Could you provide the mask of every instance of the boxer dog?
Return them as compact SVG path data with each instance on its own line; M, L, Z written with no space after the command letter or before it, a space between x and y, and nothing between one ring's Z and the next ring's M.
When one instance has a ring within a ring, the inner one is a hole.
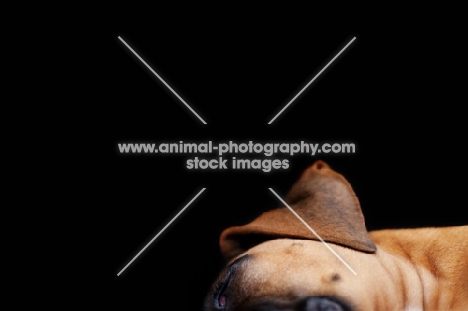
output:
M232 227L223 231L220 237L220 248L228 263L215 282L205 300L204 311L224 310L261 311L305 311L328 310L342 311L387 310L468 310L468 226L387 230L367 232L359 202L351 186L342 175L334 171L322 161L317 161L305 171L286 196L286 202L309 226L316 234L309 229L286 207L268 211L246 225ZM336 254L332 253L327 244Z

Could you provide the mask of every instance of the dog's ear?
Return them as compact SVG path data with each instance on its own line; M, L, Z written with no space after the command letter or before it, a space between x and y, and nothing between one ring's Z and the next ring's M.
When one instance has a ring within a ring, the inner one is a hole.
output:
M293 186L286 197L286 202L323 240L367 253L372 253L376 251L376 247L368 236L359 202L351 186L343 176L333 170L325 163L319 160L307 169ZM289 209L283 207L264 213L247 225L231 227L223 231L220 237L220 244L221 250L226 259L230 259L244 252L255 245L267 240L280 238L307 239L319 240Z

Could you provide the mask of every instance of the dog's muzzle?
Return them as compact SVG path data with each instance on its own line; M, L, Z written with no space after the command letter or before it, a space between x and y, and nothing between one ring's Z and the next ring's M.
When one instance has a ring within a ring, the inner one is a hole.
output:
M349 307L332 297L322 297L310 296L312 297L307 297L296 299L292 301L286 301L280 300L275 298L261 302L255 302L249 305L243 306L233 310L246 311L352 311Z
M283 297L248 297L239 289L243 285L236 281L236 274L240 274L244 265L252 258L248 255L239 258L226 268L213 286L205 302L204 311L352 311L352 309L347 303L336 297L320 296L313 296L289 298Z

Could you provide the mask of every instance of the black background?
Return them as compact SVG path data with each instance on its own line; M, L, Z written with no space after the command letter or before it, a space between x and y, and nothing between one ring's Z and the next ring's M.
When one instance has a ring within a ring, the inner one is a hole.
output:
M281 205L268 188L284 196L302 172L317 159L322 159L348 179L360 200L368 229L458 225L466 224L464 196L464 170L465 118L460 109L464 96L461 90L459 66L463 53L457 27L436 16L419 13L382 14L378 9L363 18L353 14L326 14L309 7L225 8L190 7L182 6L171 8L144 8L134 13L110 10L98 18L99 22L81 37L72 48L80 68L79 109L81 128L75 143L85 145L77 171L84 181L76 188L84 232L76 246L82 269L80 276L86 279L82 298L99 297L106 306L161 309L163 304L182 310L200 310L206 291L223 265L217 239L224 228L245 223L263 211ZM358 150L355 154L275 156L289 161L290 167L265 173L259 170L187 170L184 161L196 155L121 155L116 144L124 142L177 142L197 142L249 142L353 142ZM125 46L117 37L122 37L208 124L202 124ZM117 273L203 188L207 188L193 204L118 277ZM355 41L271 125L266 124L354 37Z

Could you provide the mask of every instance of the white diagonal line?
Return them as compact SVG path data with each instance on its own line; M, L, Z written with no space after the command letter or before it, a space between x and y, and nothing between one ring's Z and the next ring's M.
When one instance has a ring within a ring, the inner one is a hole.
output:
M357 37L354 37L335 57L313 78L294 98L273 118L268 124L271 124L287 107L304 91L320 74L337 58L356 38Z
M159 232L140 252L116 275L118 276L138 257L155 239L163 233L166 228L170 226L173 221L182 214L189 205L207 188L203 188L184 208L161 230Z
M176 97L184 104L185 104L190 111L194 114L205 124L207 124L188 104L165 82L146 62L123 40L120 36L119 36L118 38L122 41L131 52L152 72L155 76L159 78L168 89L173 92Z
M355 275L357 275L357 273L339 256L322 238L304 221L287 203L271 188L268 189L288 208L305 226L323 243L340 261Z

